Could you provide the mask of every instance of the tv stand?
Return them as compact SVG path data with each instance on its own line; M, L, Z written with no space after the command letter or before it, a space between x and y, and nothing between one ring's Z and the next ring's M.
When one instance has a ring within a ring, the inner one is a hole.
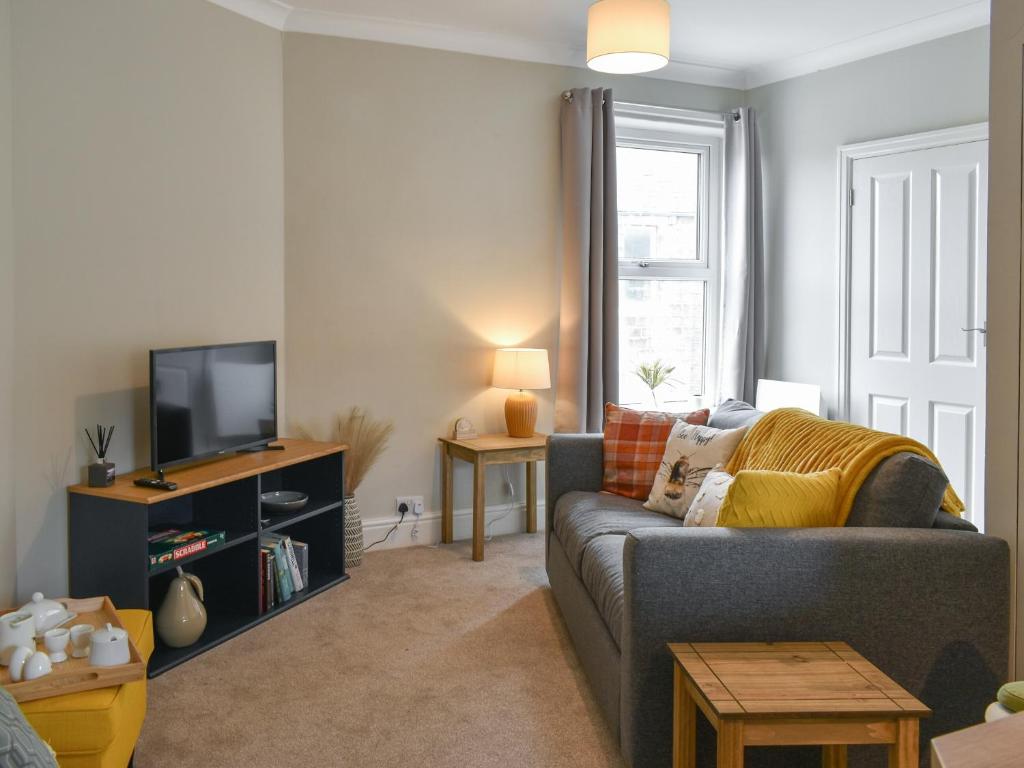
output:
M172 491L177 490L177 483L165 480L165 473L162 468L157 471L157 478L146 478L142 477L134 479L134 484L141 487L155 488L168 491Z
M267 444L240 449L238 453L257 453L267 451L274 451L285 450L285 446L281 444L273 444L265 443Z
M147 668L151 678L348 579L344 550L344 444L282 439L283 451L243 454L173 470L178 489L170 491L133 484L136 479L156 479L149 468L117 477L113 486L96 488L78 484L69 488L68 544L70 593L72 597L108 595L118 608L139 608L155 611L164 601L179 566L203 580L208 624L196 644L182 648L169 647L158 637ZM267 533L278 533L307 544L308 579L302 590L267 611L260 595L265 583L260 566L261 540ZM149 567L148 535L168 529L224 531L225 541L180 559ZM261 493L294 489L308 494L309 502L304 508L286 513L262 514Z

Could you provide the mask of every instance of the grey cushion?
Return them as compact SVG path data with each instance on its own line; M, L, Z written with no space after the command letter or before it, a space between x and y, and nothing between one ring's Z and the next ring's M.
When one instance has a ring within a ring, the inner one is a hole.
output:
M623 551L626 535L604 535L594 539L585 548L582 560L581 578L616 644L621 647L621 641L624 595L623 566Z
M48 746L42 740L25 718L17 703L5 689L0 688L0 765L4 768L59 768L56 760Z
M965 519L957 517L949 513L944 510L940 509L933 524L933 528L940 529L965 531L979 533L978 528L969 521Z
M852 527L883 527L932 528L948 481L943 471L921 456L903 451L883 461L872 471L861 486L846 524Z
M676 527L682 525L682 521L662 514L645 510L640 501L608 493L575 491L563 495L556 504L554 519L554 533L561 543L570 562L577 575L581 574L582 557L587 544L597 537L610 534L624 535L637 528L652 527Z
M718 406L711 415L708 422L708 426L717 429L733 429L754 424L763 416L764 412L758 410L748 403L739 400L729 399Z

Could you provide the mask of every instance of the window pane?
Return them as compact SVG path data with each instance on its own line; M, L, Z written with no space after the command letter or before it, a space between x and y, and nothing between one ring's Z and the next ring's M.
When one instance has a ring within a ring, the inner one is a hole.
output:
M697 213L699 209L700 154L691 152L617 147L617 180L619 223L619 259L627 262L650 261L699 261Z
M620 403L634 407L651 408L657 406L671 410L673 402L684 407L692 396L703 394L704 377L705 313L705 282L696 280L663 280L619 279L620 319L619 339ZM654 396L636 372L641 364L659 363L674 367L667 382L657 388Z

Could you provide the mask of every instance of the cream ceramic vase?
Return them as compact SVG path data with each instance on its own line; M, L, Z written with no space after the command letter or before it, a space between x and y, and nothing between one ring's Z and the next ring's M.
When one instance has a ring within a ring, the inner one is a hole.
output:
M162 641L170 647L183 647L191 645L199 639L207 624L207 615L203 603L203 586L201 580L193 574L183 572L178 566L178 576L171 581L167 594L156 615L156 630Z

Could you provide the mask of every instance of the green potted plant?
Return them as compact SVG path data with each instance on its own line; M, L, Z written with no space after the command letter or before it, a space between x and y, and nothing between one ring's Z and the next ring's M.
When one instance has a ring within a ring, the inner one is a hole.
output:
M659 359L649 363L642 363L634 370L634 374L643 381L643 382L650 390L655 409L659 408L656 392L658 388L672 380L671 375L676 368L663 362Z

